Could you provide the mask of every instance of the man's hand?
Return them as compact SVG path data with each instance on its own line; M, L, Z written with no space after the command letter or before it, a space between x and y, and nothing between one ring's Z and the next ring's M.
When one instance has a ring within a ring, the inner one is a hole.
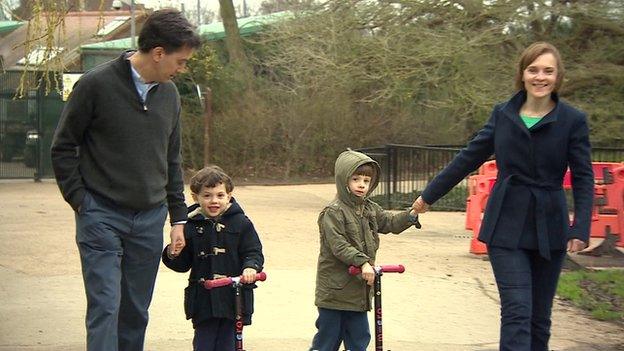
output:
M178 256L184 247L185 246L184 229L184 224L174 224L171 228L170 236L171 242L169 246L169 254L174 257Z
M419 196L414 202L412 206L412 210L416 213L423 213L427 211L429 207L429 205L423 200L421 196Z
M587 243L581 240L577 239L570 239L567 244L567 251L571 253L581 251L587 247Z
M241 282L247 284L252 283L256 281L256 276L257 272L255 269L251 268L248 267L243 270L242 275Z
M375 277L375 272L372 266L367 262L365 262L361 267L361 274L362 278L366 281L369 286L373 286Z

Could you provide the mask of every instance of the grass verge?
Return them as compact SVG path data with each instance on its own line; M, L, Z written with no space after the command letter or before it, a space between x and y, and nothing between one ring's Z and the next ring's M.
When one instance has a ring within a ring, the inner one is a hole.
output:
M616 322L624 325L624 270L601 270L599 271L577 271L563 272L560 279L557 292L558 296L587 311L595 318L599 320Z

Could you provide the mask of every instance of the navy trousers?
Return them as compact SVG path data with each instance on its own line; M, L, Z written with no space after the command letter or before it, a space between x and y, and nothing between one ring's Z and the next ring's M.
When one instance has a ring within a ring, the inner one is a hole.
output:
M235 322L236 321L224 318L214 318L202 323L195 328L193 343L193 351L235 351L235 339L236 335L235 328Z
M345 349L349 351L365 351L369 343L371 338L367 316L367 312L357 312L318 308L319 315L315 325L318 331L313 339L311 351L338 351L343 340Z
M551 251L551 260L543 259L537 250L517 249L511 249L492 246L488 246L488 253L498 287L501 303L500 351L548 351L548 342L550 337L551 313L553 302L558 280L566 254L565 250Z
M163 245L163 228L167 213L166 204L150 210L136 211L122 208L101 197L87 193L76 218L76 238L81 260L82 271L87 301L86 323L88 351L142 351L148 319L148 310L151 300Z

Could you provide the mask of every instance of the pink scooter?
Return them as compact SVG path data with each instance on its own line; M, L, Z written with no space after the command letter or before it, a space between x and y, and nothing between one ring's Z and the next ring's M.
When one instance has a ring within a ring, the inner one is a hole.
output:
M381 276L385 273L402 273L406 270L403 265L380 265L372 267L376 273L374 284L374 300L375 322L375 351L383 351L382 313L381 286ZM352 275L357 275L361 273L361 267L350 266L348 272Z
M236 351L244 351L243 346L243 332L242 299L241 288L243 284L241 281L241 275L236 277L227 277L211 280L207 280L203 282L205 288L210 290L211 289L226 286L232 286L235 291L236 325L235 323L236 341ZM256 273L256 281L265 281L267 276L265 272Z

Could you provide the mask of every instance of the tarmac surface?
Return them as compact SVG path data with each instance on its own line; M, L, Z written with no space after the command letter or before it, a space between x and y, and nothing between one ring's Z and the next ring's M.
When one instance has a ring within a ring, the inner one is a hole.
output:
M378 264L403 264L407 268L404 274L383 275L383 313L384 349L396 351L494 351L498 349L499 309L498 295L487 257L469 254L470 232L464 230L464 213L431 212L421 215L422 231L411 228L400 235L383 235L378 256ZM0 264L0 351L76 351L85 349L84 313L86 304L75 237L73 212L62 199L54 182L7 181L0 184ZM281 186L245 186L235 188L235 196L254 223L263 241L268 279L256 291L254 323L244 331L245 349L249 351L307 350L315 331L316 308L313 303L318 240L316 219L319 212L335 193L334 184ZM183 313L183 289L188 275L174 272L161 265L151 308L145 349L155 351L174 350L191 350L193 330ZM554 308L551 349L559 351L624 351L624 331L621 325L593 320L586 313L557 298ZM168 227L163 236L168 241Z

